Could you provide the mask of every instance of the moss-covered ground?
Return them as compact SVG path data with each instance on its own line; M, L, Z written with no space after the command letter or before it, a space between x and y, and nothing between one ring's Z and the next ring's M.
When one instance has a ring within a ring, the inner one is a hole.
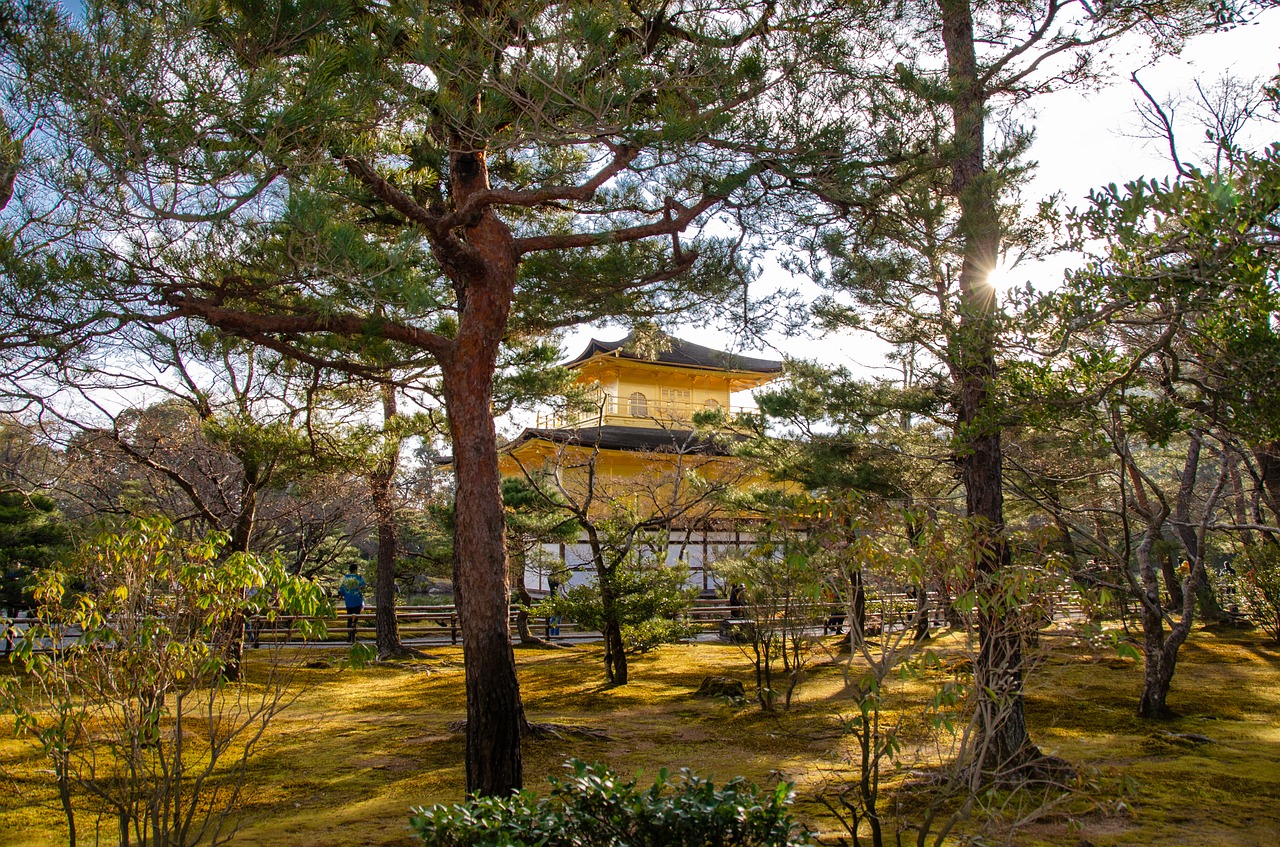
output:
M1065 845L1219 845L1271 847L1280 843L1280 650L1257 633L1198 631L1184 647L1170 703L1184 717L1155 724L1134 716L1141 679L1136 663L1061 641L1028 680L1028 722L1040 747L1078 765L1085 790L1078 798L1018 831L1014 843ZM834 839L839 825L814 798L819 785L849 780L851 743L840 727L851 710L838 661L814 668L789 712L762 713L756 705L693 696L704 676L726 675L750 682L751 666L736 646L703 643L671 646L633 659L630 685L603 686L600 649L590 646L554 651L517 651L523 695L530 720L595 729L605 737L549 736L525 744L526 784L542 788L570 756L607 763L622 774L652 777L661 768L687 768L720 781L739 775L761 784L783 778L797 783L797 812L807 825ZM359 669L302 670L303 691L294 706L276 718L252 760L237 845L304 845L310 847L414 844L406 822L410 806L458 801L463 788L463 737L449 728L464 715L461 651L434 648L426 658ZM0 847L66 843L46 764L35 759L30 743L4 735L0 749ZM890 718L901 715L907 736L923 743L925 723L917 718L932 681L929 676L899 685ZM934 644L941 654L961 651L954 635ZM927 753L909 748L910 768L927 767ZM81 821L81 844L92 842L92 821Z

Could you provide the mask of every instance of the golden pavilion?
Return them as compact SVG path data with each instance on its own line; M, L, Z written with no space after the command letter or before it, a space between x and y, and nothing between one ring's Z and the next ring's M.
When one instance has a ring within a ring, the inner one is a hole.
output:
M718 437L693 424L696 413L724 411L723 421L749 409L734 404L734 395L759 387L781 376L784 363L714 349L666 335L647 345L633 333L615 342L591 340L582 353L565 363L589 400L572 411L542 418L503 447L499 463L504 476L554 474L563 492L575 500L588 495L604 507L624 505L638 516L661 516L668 535L668 561L683 560L690 569L692 582L708 594L718 589L711 563L754 542L751 534L734 515L706 504L694 505L693 497L704 495L708 487L759 483L762 479L729 454L724 437L733 438L732 430ZM591 559L584 542L549 545L525 573L530 590L546 590L548 574L554 570L580 571Z

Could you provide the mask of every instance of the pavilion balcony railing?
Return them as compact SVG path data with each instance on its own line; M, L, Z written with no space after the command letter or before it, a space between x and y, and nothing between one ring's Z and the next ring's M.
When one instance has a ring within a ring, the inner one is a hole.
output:
M541 413L536 417L536 427L542 429L584 427L615 422L620 418L638 425L689 425L697 412L723 411L730 419L739 415L758 412L754 406L712 405L682 400L647 398L643 400L607 396L599 403L587 409Z

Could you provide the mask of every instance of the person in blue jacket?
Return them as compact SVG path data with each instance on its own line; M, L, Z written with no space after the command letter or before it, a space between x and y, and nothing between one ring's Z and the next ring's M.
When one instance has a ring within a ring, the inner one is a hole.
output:
M357 616L362 613L364 604L363 591L366 585L366 581L358 572L358 564L352 563L348 572L340 581L337 589L344 601L348 618L348 641L354 643L356 639Z

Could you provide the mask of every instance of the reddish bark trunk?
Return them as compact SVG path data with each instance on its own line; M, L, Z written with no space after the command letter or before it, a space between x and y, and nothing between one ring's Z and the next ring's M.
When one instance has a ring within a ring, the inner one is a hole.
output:
M510 231L490 210L464 232L474 256L467 267L451 267L460 306L458 331L448 358L441 362L446 409L453 443L456 486L453 582L463 640L467 701L466 755L467 793L474 795L507 795L522 788L521 737L524 719L508 624L509 591L496 435L491 406L492 390L500 344L506 329L518 269ZM451 180L455 205L463 206L471 195L489 185L483 153L458 152L451 155Z
M467 701L466 761L468 795L505 795L522 788L521 734L523 714L508 626L509 599L504 548L504 521L500 497L495 430L489 404L492 371L475 364L445 369L445 392L450 426L453 437L456 488L455 553L453 580L463 643Z

